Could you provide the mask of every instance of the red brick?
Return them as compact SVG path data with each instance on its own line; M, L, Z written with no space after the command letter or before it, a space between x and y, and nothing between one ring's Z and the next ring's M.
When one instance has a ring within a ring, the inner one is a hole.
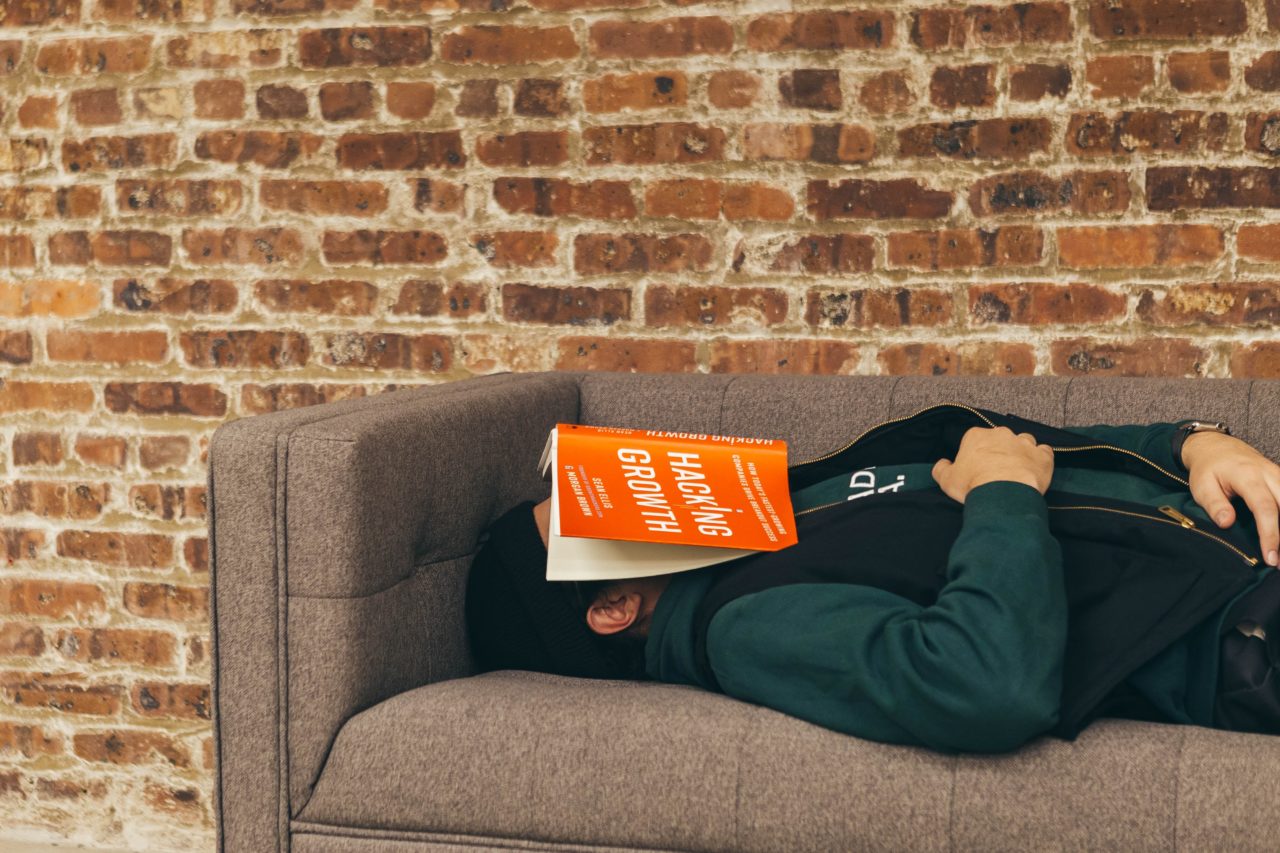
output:
M385 84L385 99L388 112L396 117L413 120L427 118L435 105L436 91L435 84L421 81L390 81Z
M11 565L16 561L34 560L39 556L45 545L45 538L44 533L38 530L26 530L15 528L0 528L0 551Z
M1229 373L1234 377L1256 379L1271 379L1280 378L1280 347L1270 341L1252 343L1231 342L1229 353Z
M1251 64L1245 69L1244 76L1246 84L1253 89L1270 92L1280 91L1280 51L1271 51L1262 54Z
M1148 338L1131 343L1109 342L1087 339L1056 340L1050 343L1051 370L1054 375L1071 375L1099 372L1103 375L1116 376L1157 376L1175 378L1203 377L1210 352L1187 340L1174 338Z
M69 100L72 115L77 123L86 126L100 126L121 123L123 117L119 101L119 91L113 88L72 91Z
M686 330L708 326L732 326L769 327L785 321L787 313L787 297L783 291L760 287L683 287L651 284L645 290L645 324L654 327L675 326Z
M208 539L204 537L188 537L183 546L183 561L192 573L209 573L209 552Z
M158 583L131 582L124 585L123 594L124 607L129 613L147 618L181 621L200 621L208 618L208 588L202 587L182 586Z
M331 121L336 121L372 118L374 114L373 82L368 81L322 83L319 90L319 102L322 118Z
M237 181L229 180L170 179L116 179L116 207L121 213L130 214L189 216L226 216L241 212L244 198L243 186Z
M500 268L541 267L555 266L556 260L556 250L558 246L558 237L554 231L504 231L471 235L470 246L492 266Z
M457 116L472 118L496 117L498 111L497 92L498 81L492 77L486 79L471 79L463 82L458 94L454 112Z
M0 622L0 657L38 657L44 653L46 647L43 633L41 627L34 624L17 622L11 619Z
M847 179L834 183L827 181L809 181L807 189L807 207L809 214L818 220L843 219L925 219L942 218L949 214L953 201L952 193L929 189L913 179L899 179L882 181Z
M965 160L974 159L1024 159L1035 153L1046 151L1051 141L1053 130L1049 120L1040 118L1000 119L947 123L935 123L912 126L897 132L901 155L909 157L942 157Z
M717 219L720 213L721 199L721 184L713 180L689 179L678 179L647 184L645 192L645 212L648 217L673 217L683 219Z
M929 327L947 325L951 323L953 297L949 291L917 287L899 287L895 288L865 288L832 290L823 288L810 290L806 297L806 323L814 328L856 328L920 326Z
M1224 50L1210 50L1199 52L1172 52L1167 57L1167 71L1170 83L1176 91L1191 94L1210 93L1226 91L1230 84L1230 54Z
M44 185L28 185L0 189L0 220L17 221L40 219L96 218L102 214L102 193L99 187L73 186L56 187Z
M1095 98L1135 98L1154 83L1154 62L1152 57L1147 55L1115 55L1094 57L1088 60L1086 67L1086 80L1092 87L1091 96Z
M995 85L996 67L988 63L955 67L939 67L934 70L931 81L930 97L933 104L943 109L954 109L958 107L987 107L993 105L996 97Z
M63 752L63 737L55 731L39 725L29 725L10 722L0 722L0 755L20 755L29 759L44 755L57 755Z
M1186 39L1234 35L1244 32L1247 20L1244 0L1090 0L1089 17L1093 35L1102 39Z
M797 273L802 272L824 275L837 275L872 271L875 255L874 237L864 234L843 233L839 234L809 234L789 243L776 253L769 268L772 271Z
M12 462L17 466L41 465L56 466L63 461L63 448L61 435L56 432L16 432L12 442Z
M195 117L207 119L238 119L243 117L245 110L246 87L242 80L203 80L196 82L193 93L195 105Z
M322 386L306 383L279 383L265 386L247 382L242 388L240 407L245 414L257 414L311 406L346 399L354 399L368 396L365 386L333 384Z
M89 761L117 764L161 764L184 769L191 765L190 754L183 745L166 734L160 732L116 729L111 731L76 733L73 739L73 747L76 755Z
M513 97L513 111L517 116L554 117L569 114L572 110L560 79L525 78L519 81Z
M911 40L918 47L928 50L974 46L1000 46L1039 43L1060 43L1069 41L1073 35L1071 7L1065 2L1040 2L998 6L949 7L925 9L912 13Z
M820 125L816 124L761 124L743 125L743 157L749 160L805 160L829 164L867 162L875 156L875 138L873 132L859 125L847 124Z
M131 690L131 702L133 710L144 717L161 718L210 720L211 716L210 690L208 684L192 683L170 683L153 681L137 682Z
M147 630L104 628L71 628L58 630L51 638L51 643L65 659L83 663L135 665L153 667L170 667L176 663L177 640L172 634Z
M150 312L172 314L229 314L234 310L238 299L238 293L233 282L219 279L182 279L163 277L146 286L136 278L116 279L112 285L114 306L132 312Z
M1223 150L1229 125L1226 114L1186 110L1170 111L1145 110L1120 113L1112 116L1101 113L1075 113L1070 120L1065 140L1067 153L1085 156L1110 156L1133 153L1165 152L1190 153Z
M973 342L954 344L900 344L883 346L876 359L885 375L930 375L1024 376L1033 375L1035 368L1035 355L1031 345L1019 343Z
M996 175L979 180L970 191L969 206L974 215L984 216L1062 211L1088 215L1123 213L1128 209L1131 197L1128 173L1117 171L1086 172L1078 171L1055 176L1041 172L1025 171Z
M218 31L198 32L169 40L166 46L166 64L173 68L263 68L279 66L284 62L284 47L287 30L263 29L242 31Z
M916 96L905 73L898 71L886 71L870 77L864 84L859 93L859 103L874 115L886 115L904 112L916 103Z
M454 318L461 318L486 314L487 308L487 298L486 287L482 284L456 282L447 286L443 283L413 279L402 284L397 301L391 308L391 313L395 315L426 316L444 316Z
M755 103L762 85L758 75L741 70L716 71L710 75L707 86L707 96L713 106L723 109L736 109L748 107Z
M338 166L350 169L387 169L460 168L466 165L467 158L463 150L460 132L456 130L435 132L393 133L355 133L342 135L337 142Z
M620 234L577 234L574 239L574 269L577 274L592 275L641 272L672 273L687 271L707 272L713 268L712 244L706 236L699 234L652 235L624 233Z
M772 14L752 19L747 25L747 42L749 49L757 51L820 50L859 50L886 47L893 44L895 18L891 11L860 10L856 11L824 11Z
M83 265L93 262L104 265L119 266L166 266L170 263L172 239L167 235L149 231L132 229L126 230L93 232L79 231L64 231L49 237L50 261L55 264Z
M388 208L388 191L384 185L372 182L343 181L318 181L262 180L260 184L260 202L266 209L286 211L317 216L335 215L361 217L383 213Z
M70 559L89 560L100 564L132 568L148 568L152 569L169 568L174 565L173 537L161 534L129 533L81 530L62 530L56 538L58 556Z
M28 235L16 234L14 235L0 235L0 267L13 268L33 268L35 264L35 254L34 243Z
M637 208L628 182L603 180L579 182L550 178L507 177L495 180L493 186L494 199L507 213L561 217L572 216L596 219L629 219L637 216Z
M57 96L37 96L33 95L25 98L20 105L17 111L18 125L25 129L55 129L59 128L58 102Z
M255 106L259 117L265 119L294 119L307 117L309 111L307 94L303 91L283 84L267 84L256 89ZM388 87L396 85L389 82Z
M254 296L267 312L317 314L347 316L367 316L373 313L379 289L370 282L334 279L315 281L283 279L267 279L254 282Z
M1280 113L1250 113L1246 116L1245 139L1245 150L1264 153L1273 157L1280 156Z
M599 58L623 58L682 57L698 54L725 54L731 51L733 44L733 27L722 18L713 16L679 17L653 21L609 20L597 21L590 26L589 37L592 55Z
M391 265L410 264L436 264L447 256L447 245L442 235L434 232L416 230L408 231L359 230L349 232L325 231L322 238L322 249L325 262L332 265L355 264Z
M51 329L47 334L46 345L49 361L60 361L113 363L122 365L137 362L159 363L165 361L168 355L167 333L163 331L105 332L71 331Z
M628 74L612 74L584 81L582 88L583 105L588 112L598 113L648 109L672 106L683 106L687 99L687 79L683 72L676 71L644 72Z
M514 166L519 167L560 165L568 161L568 133L564 131L526 131L513 133L478 136L476 143L476 155L482 163L492 166Z
M784 188L759 182L737 182L723 185L722 212L729 221L750 220L786 221L793 217L795 210L794 200L789 191Z
M675 122L649 125L598 126L585 128L582 135L586 164L591 165L620 164L696 163L720 160L723 155L725 136L723 129L688 123Z
M1237 235L1237 248L1240 255L1248 259L1280 262L1280 224L1275 225L1240 225Z
M448 336L434 334L412 335L385 333L337 332L326 334L321 362L328 366L352 366L391 370L431 371L437 373L449 370L452 365L452 341Z
M1011 66L1009 73L1009 95L1012 100L1021 101L1037 101L1047 97L1061 98L1066 96L1071 89L1072 73L1068 65L1033 64Z
M53 618L70 618L79 620L104 616L107 611L107 602L102 589L95 584L48 580L35 580L8 579L0 582L0 613ZM64 510L54 517L65 517L69 514ZM8 512L20 511L14 507L9 507Z
M568 324L576 326L597 325L609 326L619 321L631 319L631 291L628 287L612 288L544 286L523 283L509 283L502 286L502 308L504 321L513 322L556 324Z
M23 138L7 137L4 141L4 161L3 170L7 172L22 172L33 171L46 164L50 144L47 139L36 137ZM67 144L64 140L64 149Z
M185 436L146 435L141 438L139 444L139 461L143 468L149 471L157 471L172 468L182 468L186 466L190 452L190 440Z
M413 195L414 210L422 213L441 214L460 216L465 214L465 185L439 179L409 178L408 183Z
M997 324L1043 325L1102 323L1117 323L1123 321L1126 312L1127 298L1123 292L1114 292L1098 285L1086 284L1017 283L1013 284L977 284L968 286L968 310L970 325Z
M149 35L121 38L96 38L62 39L41 44L35 58L35 70L42 74L53 75L115 73L135 74L145 70L150 61L153 37Z
M210 384L167 382L108 382L104 387L103 400L108 411L120 414L126 413L152 415L188 415L202 417L223 417L227 411L227 396L215 386Z
M227 228L222 230L212 229L186 229L182 236L184 250L192 264L218 264L271 266L277 264L296 265L302 260L303 248L300 232L289 228L269 228L251 229Z
M178 333L185 362L192 367L205 368L271 368L280 369L305 365L309 362L310 348L306 334L297 332L261 331L237 329L223 332L213 331L191 331Z
M313 158L320 148L323 138L314 134L289 131L281 132L258 130L241 131L233 130L203 132L197 136L194 147L196 158L227 163L250 163L269 168L287 168L298 162L305 162Z
M354 66L377 67L421 65L431 57L430 27L368 27L303 30L298 33L298 61L304 67L328 68Z
M1172 267L1205 265L1221 257L1224 247L1222 231L1212 225L1143 225L1135 226L1097 227L1090 226L1058 228L1057 235L1060 262L1063 266L1079 269L1140 268L1157 266Z
M828 69L799 69L779 75L779 90L782 103L795 108L828 111L839 111L842 106L842 94L839 71Z
M81 685L83 676L73 673L43 673L13 672L0 675L0 689L7 700L18 706L39 709L49 709L67 713L104 716L117 714L120 710L122 689L114 685Z
M888 260L890 266L929 270L1038 265L1042 260L1044 236L1040 229L1028 226L1008 226L992 230L949 229L940 231L895 232L888 235Z
M1280 0L1265 0L1265 10L1268 28L1272 31L1280 31Z
M81 483L70 485L61 481L40 481L18 480L8 484L0 485L0 507L11 513L31 512L43 517L74 519L99 519L109 498L109 486L104 483L97 484Z
M1272 328L1280 321L1280 302L1274 282L1223 282L1219 283L1183 284L1166 287L1145 286L1140 290L1136 316L1147 323L1170 326L1201 325L1224 327L1261 326Z
M160 22L202 22L208 20L210 13L209 7L194 3L190 4L170 3L163 0L145 0L141 2L134 0L100 0L94 6L94 15L96 19L113 24L136 24L153 21Z
M697 368L694 343L688 341L668 338L642 339L583 337L562 337L557 340L557 357L554 369L560 371L579 371L584 370L622 372L668 373L673 372L695 372Z
M116 436L98 436L79 434L76 438L74 447L76 455L84 464L91 466L118 468L124 467L127 454L127 444L124 438Z
M541 28L510 26L479 25L462 27L444 35L441 47L441 56L444 61L454 63L475 63L491 65L538 63L572 59L578 56L579 48L572 29L568 26Z
M856 373L860 351L857 344L839 340L789 339L771 338L767 339L735 340L713 339L710 343L710 372L823 375Z
M1252 208L1280 209L1280 169L1256 167L1222 168L1194 167L1152 167L1148 168L1146 178L1147 205L1150 210L1167 211L1190 209Z

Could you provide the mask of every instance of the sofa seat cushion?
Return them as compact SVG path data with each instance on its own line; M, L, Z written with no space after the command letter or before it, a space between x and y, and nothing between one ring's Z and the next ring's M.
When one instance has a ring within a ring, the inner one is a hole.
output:
M1243 788L1232 769L1259 760L1273 768L1280 759L1280 738L1126 720L1099 720L1071 743L1047 736L1002 755L945 755L917 747L877 743L836 733L774 711L690 687L649 682L604 681L505 671L434 683L393 697L350 718L340 730L312 795L296 819L314 832L323 826L676 850L826 850L892 846L896 849L966 849L997 836L1020 848L1174 849L1177 828L1189 811L1200 830L1232 836L1241 830L1214 818L1223 790L1251 799L1280 796L1280 783L1273 777Z

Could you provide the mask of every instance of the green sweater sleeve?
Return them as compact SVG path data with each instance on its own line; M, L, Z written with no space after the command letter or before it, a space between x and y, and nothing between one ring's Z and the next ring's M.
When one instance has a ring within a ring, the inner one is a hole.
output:
M1172 450L1172 437L1177 427L1194 419L1189 418L1173 422L1157 422L1146 425L1117 425L1099 424L1084 426L1066 426L1067 430L1089 436L1101 443L1112 445L1136 452L1177 475L1186 479L1188 472L1180 459L1174 457Z
M945 583L933 605L926 607L878 588L843 584L796 584L780 586L738 598L721 609L708 628L708 656L715 675L726 694L761 704L836 730L878 741L922 745L943 751L1004 752L1057 724L1067 626L1067 606L1060 546L1050 533L1045 498L1032 486L1011 481L995 481L973 488L965 498L962 529L949 552Z

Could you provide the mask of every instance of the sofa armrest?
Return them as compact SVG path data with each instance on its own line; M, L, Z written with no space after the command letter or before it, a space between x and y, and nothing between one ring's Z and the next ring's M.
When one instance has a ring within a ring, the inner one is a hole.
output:
M211 557L214 725L218 768L214 796L221 852L287 850L288 820L304 806L339 727L354 713L407 689L472 672L462 612L465 577L481 530L519 501L542 498L549 491L535 469L547 433L557 421L578 421L580 373L534 373L493 375L241 419L221 425L210 439L208 463L208 520Z

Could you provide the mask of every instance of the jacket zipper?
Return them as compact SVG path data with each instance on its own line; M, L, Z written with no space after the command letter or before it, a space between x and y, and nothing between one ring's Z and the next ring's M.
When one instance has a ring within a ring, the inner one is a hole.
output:
M1153 516L1105 507L1093 506L1070 506L1046 505L1051 509L1092 509L1117 513L1164 523L1174 524L1212 539L1233 551L1251 566L1256 566L1258 560L1249 556L1223 538L1200 529L1192 519L1169 505L1159 507L1160 511L1176 520L1171 521ZM825 455L801 462L791 467L798 467L830 458L853 446L870 432L882 426L910 419L929 410L946 405L951 405L966 409L976 415L991 427L996 426L990 419L971 407L960 403L940 403L923 408L910 415L882 422L869 428L844 446ZM1051 446L1055 453L1062 451L1100 449L1108 449L1127 454L1145 462L1170 477L1188 486L1187 481L1175 475L1138 453L1110 445L1101 444L1070 448ZM844 500L814 507L795 513L796 517L844 503Z

